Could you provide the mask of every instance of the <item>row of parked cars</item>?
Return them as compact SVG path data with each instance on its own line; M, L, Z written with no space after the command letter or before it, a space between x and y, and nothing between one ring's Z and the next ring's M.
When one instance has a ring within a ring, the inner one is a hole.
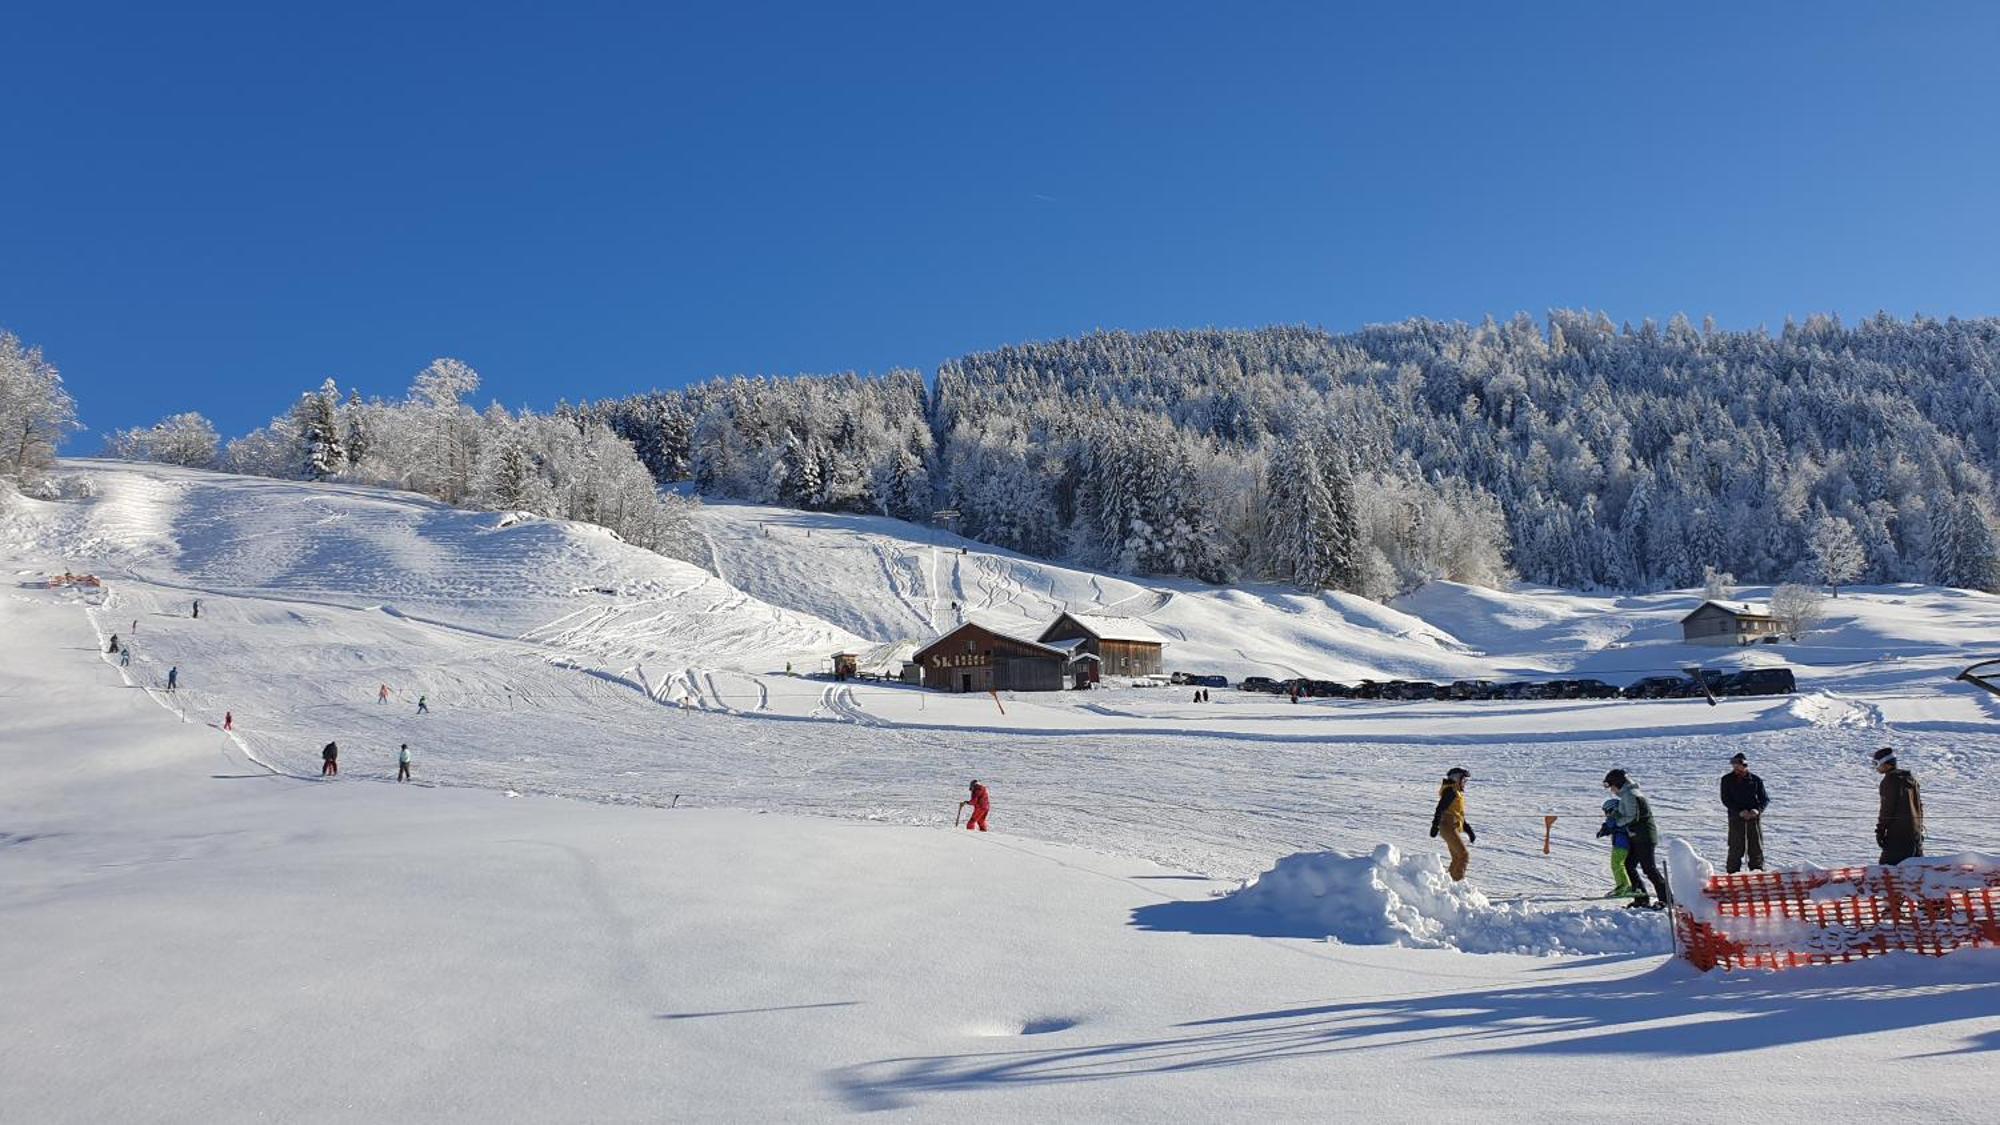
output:
M1399 680L1380 682L1364 680L1352 685L1327 680L1248 677L1240 683L1239 690L1289 696L1295 692L1302 697L1403 700L1493 700L1693 698L1711 694L1718 696L1784 695L1796 691L1796 680L1790 668L1761 668L1734 672L1698 669L1691 674L1647 677L1621 689L1602 680L1587 678L1528 682L1514 681L1461 680L1449 684ZM1189 677L1182 682L1226 686L1223 677Z

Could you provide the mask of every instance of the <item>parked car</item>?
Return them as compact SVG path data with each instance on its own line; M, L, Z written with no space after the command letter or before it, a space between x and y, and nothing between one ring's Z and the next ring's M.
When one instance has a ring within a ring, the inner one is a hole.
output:
M1241 681L1239 689L1243 691L1279 694L1285 690L1278 682L1271 678L1262 676L1250 676Z
M1460 680L1451 684L1446 692L1441 692L1440 697L1447 696L1455 700L1480 700L1492 698L1495 685L1493 681L1479 680Z
M1522 682L1510 681L1495 684L1489 691L1488 698L1499 700L1518 700L1524 698L1524 693L1528 685Z
M1542 698L1555 699L1573 699L1580 698L1582 693L1579 680L1559 680L1547 681L1542 684Z
M1626 699L1681 698L1698 691L1693 681L1685 676L1670 675L1646 677L1627 686L1622 693Z
M1602 680L1587 678L1574 681L1578 688L1578 697L1588 699L1609 699L1619 697L1620 693L1618 688Z
M1723 677L1721 693L1743 696L1789 694L1796 691L1796 680L1791 668L1761 668L1741 671L1729 674Z
M1310 696L1321 698L1348 698L1352 691L1344 684L1328 680L1311 680L1307 682Z
M1187 682L1192 685L1209 688L1221 687L1225 688L1229 686L1229 681L1225 676L1213 674L1197 674L1190 675Z
M1431 700L1437 698L1441 690L1440 685L1425 681L1408 681L1405 686L1403 698L1413 700Z

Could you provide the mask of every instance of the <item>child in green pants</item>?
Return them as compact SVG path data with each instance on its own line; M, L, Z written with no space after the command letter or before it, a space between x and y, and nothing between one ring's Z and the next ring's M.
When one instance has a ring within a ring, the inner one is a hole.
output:
M1611 838L1611 865L1616 887L1604 897L1609 898L1634 897L1638 892L1630 883L1625 864L1629 843L1629 837L1626 830L1616 824L1613 815L1620 805L1616 798L1605 800L1603 808L1606 818L1596 835Z

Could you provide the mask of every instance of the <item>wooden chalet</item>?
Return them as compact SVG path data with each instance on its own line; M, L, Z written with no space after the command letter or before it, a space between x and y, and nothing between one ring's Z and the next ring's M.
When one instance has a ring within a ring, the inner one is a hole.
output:
M916 652L911 660L922 667L922 682L925 687L952 692L983 692L1004 690L1051 691L1064 689L1071 663L1070 655L1061 649L1006 634L972 621L947 632Z
M1682 619L1684 642L1694 644L1726 645L1755 643L1776 639L1781 632L1781 624L1766 607L1746 603L1709 600Z
M1084 673L1091 682L1097 682L1103 674L1136 677L1161 674L1164 670L1163 649L1166 638L1139 619L1064 612L1042 632L1038 639L1041 644L1058 647L1076 657L1093 657Z

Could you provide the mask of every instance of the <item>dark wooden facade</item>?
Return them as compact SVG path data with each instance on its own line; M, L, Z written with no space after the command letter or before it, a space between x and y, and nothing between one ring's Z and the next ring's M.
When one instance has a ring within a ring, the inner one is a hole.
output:
M1094 683L1104 674L1135 677L1160 674L1164 671L1163 643L1150 638L1151 630L1142 624L1130 626L1129 635L1119 636L1120 629L1100 619L1080 618L1067 612L1062 614L1042 632L1038 640L1045 643L1080 641L1075 650L1098 658L1089 664L1089 677Z
M984 692L1000 690L1051 691L1063 689L1066 654L1038 643L1008 636L969 621L916 652L912 661L922 666L924 687L953 692Z
M1728 645L1754 643L1777 636L1781 631L1780 623L1772 616L1748 606L1707 601L1681 621L1685 643Z

